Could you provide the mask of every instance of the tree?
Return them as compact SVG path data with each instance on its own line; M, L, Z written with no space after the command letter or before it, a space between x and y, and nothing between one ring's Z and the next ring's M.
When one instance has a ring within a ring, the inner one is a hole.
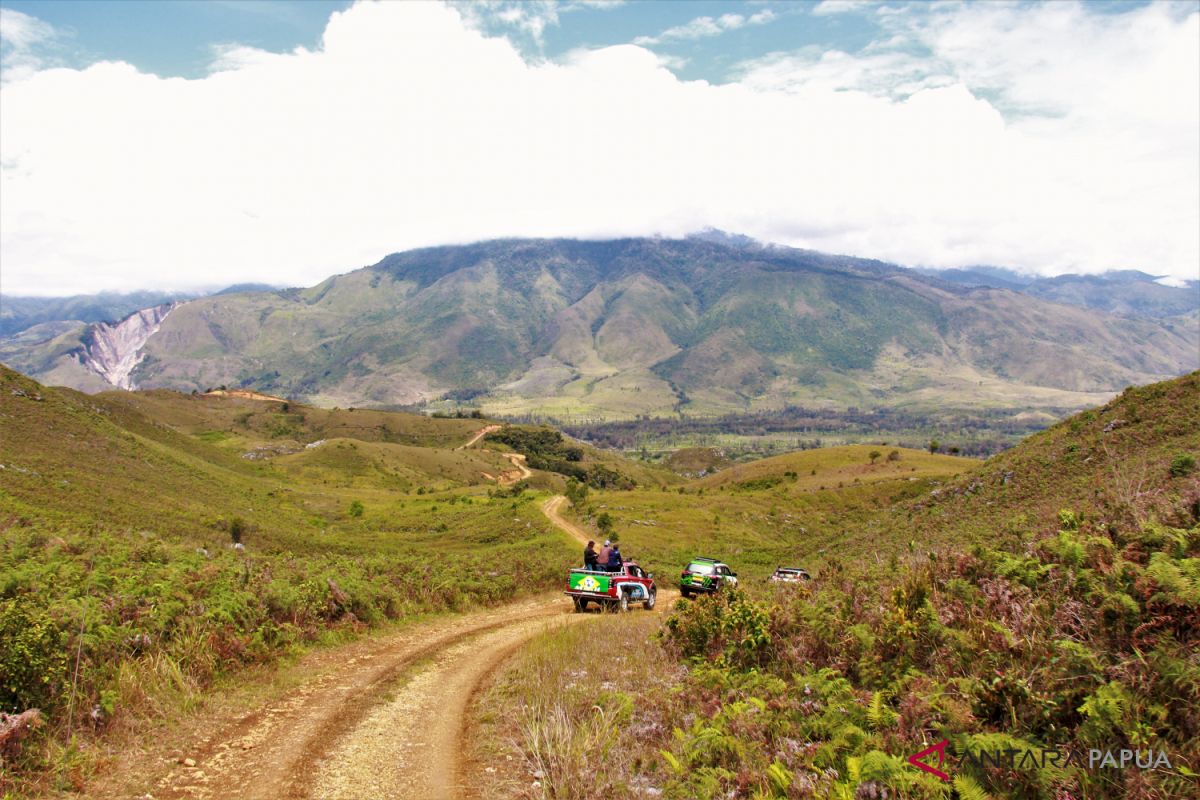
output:
M567 481L566 495L573 508L579 509L586 501L588 494L588 485L572 478Z
M887 460L890 461L899 461L901 457L900 451L894 449L888 453Z
M871 463L873 464L881 457L882 453L877 450L872 450L868 455Z
M937 452L940 448L940 443L937 439L932 439L929 443L928 448L930 453L933 454Z
M229 530L233 544L240 544L248 526L246 522L241 517L234 517L229 524Z
M607 512L603 512L596 520L596 524L602 535L609 539L614 525L614 521L611 515Z

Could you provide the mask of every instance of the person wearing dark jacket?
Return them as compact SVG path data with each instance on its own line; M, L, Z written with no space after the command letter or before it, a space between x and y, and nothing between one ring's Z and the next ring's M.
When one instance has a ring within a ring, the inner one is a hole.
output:
M608 572L618 572L620 571L623 560L619 550L619 545L614 543L609 554L607 565Z
M595 542L589 540L583 553L585 569L594 571L598 569L598 555L595 549Z

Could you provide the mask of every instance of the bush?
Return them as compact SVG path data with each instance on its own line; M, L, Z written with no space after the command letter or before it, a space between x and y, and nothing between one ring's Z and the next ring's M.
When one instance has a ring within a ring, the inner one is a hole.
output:
M1188 453L1182 453L1175 456L1172 461L1170 467L1170 474L1175 477L1182 477L1191 474L1196 469L1196 461L1194 456Z
M352 517L359 518L363 516L365 510L363 505L360 500L355 500L350 503L349 510L349 515Z
M233 544L241 544L248 527L246 521L239 517L234 517L229 524L229 532Z

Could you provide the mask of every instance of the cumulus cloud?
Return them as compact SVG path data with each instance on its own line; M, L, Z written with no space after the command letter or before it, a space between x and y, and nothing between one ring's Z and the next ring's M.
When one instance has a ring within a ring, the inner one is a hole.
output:
M0 82L24 77L46 65L44 46L52 43L60 36L54 27L35 17L10 8L0 7Z
M1136 267L1160 276L1195 277L1200 239L1198 15L1159 5L1112 16L1054 3L1042 19L971 7L896 24L887 34L928 42L927 74L894 52L780 54L747 65L726 85L678 80L649 49L631 44L573 53L557 62L525 59L508 39L484 35L452 7L420 3L368 3L332 15L319 48L276 54L236 45L219 49L211 75L199 80L157 78L122 62L33 71L0 88L0 249L4 292L66 294L93 290L210 285L248 280L300 286L369 263L394 250L504 236L680 235L711 226L781 243L931 266L999 264L1039 273Z
M877 4L880 0L823 0L811 9L811 13L816 16L840 14L860 10Z
M655 36L638 36L633 42L638 45L648 46L674 40L693 40L715 36L747 26L763 25L777 18L771 9L765 9L749 16L729 13L717 17L703 16L694 19L682 25L670 28Z

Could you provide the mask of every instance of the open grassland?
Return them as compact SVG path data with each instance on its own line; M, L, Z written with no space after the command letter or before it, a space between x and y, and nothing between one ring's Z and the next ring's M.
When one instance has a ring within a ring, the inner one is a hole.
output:
M473 751L467 755L475 765L475 795L532 799L549 797L568 800L605 797L640 797L664 783L669 774L652 747L668 740L681 698L672 690L686 678L686 671L660 643L656 635L661 622L659 615L636 612L618 617L606 614L538 637L515 658L513 664L473 705L476 722Z
M738 570L744 590L680 605L654 640L655 615L599 616L526 649L478 707L483 740L475 757L503 764L479 790L535 797L951 797L1071 798L1188 797L1200 772L1200 666L1195 659L1200 612L1200 374L1127 391L1108 405L1073 417L986 462L872 444L796 452L754 463L724 464L693 452L679 462L725 467L696 481L589 447L545 428L511 426L459 451L485 423L359 410L324 410L272 401L153 392L92 396L44 387L4 369L0 382L0 711L40 708L47 724L5 755L0 794L81 787L106 745L187 707L245 666L377 625L556 588L579 549L538 512L545 490L569 494L574 520L600 538L612 534L666 586L695 554L721 558ZM945 737L955 760L972 750L1043 747L1164 748L1174 768L1123 772L964 766L947 785L904 764L906 755ZM510 468L506 452L519 451L538 472L526 482L502 489L483 475ZM781 591L764 580L779 563L811 568L813 582Z
M498 453L415 446L408 441L461 446L482 423L378 413L326 412L259 401L155 393L93 396L45 388L6 369L0 377L0 710L11 713L38 707L46 724L24 741L23 752L6 751L0 794L81 786L110 733L135 731L146 720L168 716L196 701L206 687L248 664L265 663L306 643L421 614L498 603L556 585L574 548L546 522L529 492L494 489L481 472L510 466Z
M598 542L607 535L599 526L602 515L608 518L625 554L670 582L690 557L705 555L729 562L744 580L761 581L779 565L819 566L829 556L846 552L842 544L868 530L879 536L880 512L927 495L930 490L981 466L979 461L901 449L896 460L869 457L879 448L854 446L801 452L732 467L684 486L626 491L592 491L572 510L577 521L595 531ZM908 539L889 536L857 555L871 560L907 546Z
M616 793L673 798L1008 798L1161 800L1195 796L1200 788L1200 662L1200 374L1127 391L1107 406L1080 414L958 477L853 484L836 491L775 485L685 492L591 492L578 507L612 514L625 552L679 563L672 543L686 537L753 577L769 568L763 553L813 554L814 580L791 588L744 580L742 589L677 604L658 638L648 641L636 614L558 634L521 654L513 674L489 695L482 720L522 721L494 730L491 745L510 767L499 771L514 795L532 797L607 798ZM944 741L946 781L910 766L907 757ZM1113 767L1124 749L1149 766ZM779 520L809 523L788 536ZM634 661L610 674L615 656ZM619 774L606 770L608 758L622 765Z

